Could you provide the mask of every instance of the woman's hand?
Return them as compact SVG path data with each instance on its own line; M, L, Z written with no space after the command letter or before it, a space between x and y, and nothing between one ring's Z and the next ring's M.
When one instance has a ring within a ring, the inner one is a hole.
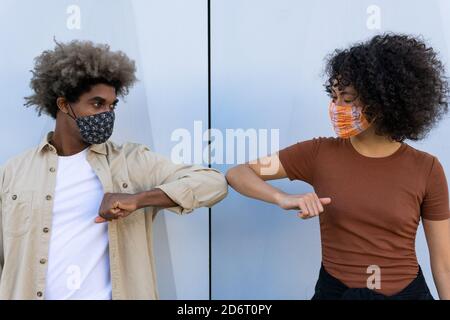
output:
M317 216L324 211L324 205L327 205L331 203L331 198L319 198L316 193L307 193L305 194L295 195L281 194L277 196L277 205L282 208L286 210L300 210L298 216L303 219L308 219Z

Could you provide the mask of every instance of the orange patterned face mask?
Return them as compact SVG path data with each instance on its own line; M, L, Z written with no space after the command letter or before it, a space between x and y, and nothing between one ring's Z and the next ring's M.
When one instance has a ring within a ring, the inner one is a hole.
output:
M350 105L337 105L333 102L331 102L329 108L329 113L331 121L335 131L338 136L345 139L350 137L355 136L367 129L370 125L369 123L363 114L361 108Z

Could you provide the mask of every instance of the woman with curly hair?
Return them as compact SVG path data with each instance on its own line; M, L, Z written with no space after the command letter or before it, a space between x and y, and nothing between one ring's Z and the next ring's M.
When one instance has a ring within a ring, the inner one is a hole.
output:
M37 57L31 84L34 93L26 99L26 106L35 105L39 115L45 113L56 120L55 130L47 135L39 145L8 161L0 170L0 299L158 299L152 243L152 221L162 207L180 214L186 214L199 207L211 206L225 197L227 190L225 178L217 171L199 166L175 164L168 159L151 151L144 145L129 143L118 145L109 140L113 130L117 97L126 95L135 81L135 63L122 52L110 50L109 46L85 41L74 41L67 43L58 43L54 50L45 51Z
M449 89L443 66L434 50L415 37L395 34L383 34L344 50L337 50L328 58L326 70L328 77L325 87L331 98L329 109L330 120L338 137L320 137L298 143L258 161L237 166L229 170L226 177L232 187L244 195L275 204L284 209L300 209L299 217L306 219L320 215L322 264L313 299L433 299L416 258L415 245L416 232L421 218L428 243L434 280L441 299L450 299L450 216L448 186L443 168L436 157L407 145L406 140L421 140L448 110L448 97ZM264 181L286 177L292 180L303 180L314 187L314 192L291 196Z

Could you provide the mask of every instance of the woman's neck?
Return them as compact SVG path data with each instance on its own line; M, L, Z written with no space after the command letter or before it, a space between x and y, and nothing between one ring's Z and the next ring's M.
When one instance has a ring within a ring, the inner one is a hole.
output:
M361 133L356 136L350 138L351 143L357 152L367 157L371 157L378 158L390 156L394 153L401 147L402 143L393 140L388 137L384 136L377 135L373 126L372 126L367 129Z

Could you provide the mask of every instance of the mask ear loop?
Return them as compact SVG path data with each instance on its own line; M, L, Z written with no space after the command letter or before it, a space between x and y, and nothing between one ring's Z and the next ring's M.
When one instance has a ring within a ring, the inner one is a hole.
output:
M68 105L70 109L74 115L73 117L70 113L67 113L67 115L71 117L73 120L77 120L77 117L73 110L71 106L72 105L68 103Z

